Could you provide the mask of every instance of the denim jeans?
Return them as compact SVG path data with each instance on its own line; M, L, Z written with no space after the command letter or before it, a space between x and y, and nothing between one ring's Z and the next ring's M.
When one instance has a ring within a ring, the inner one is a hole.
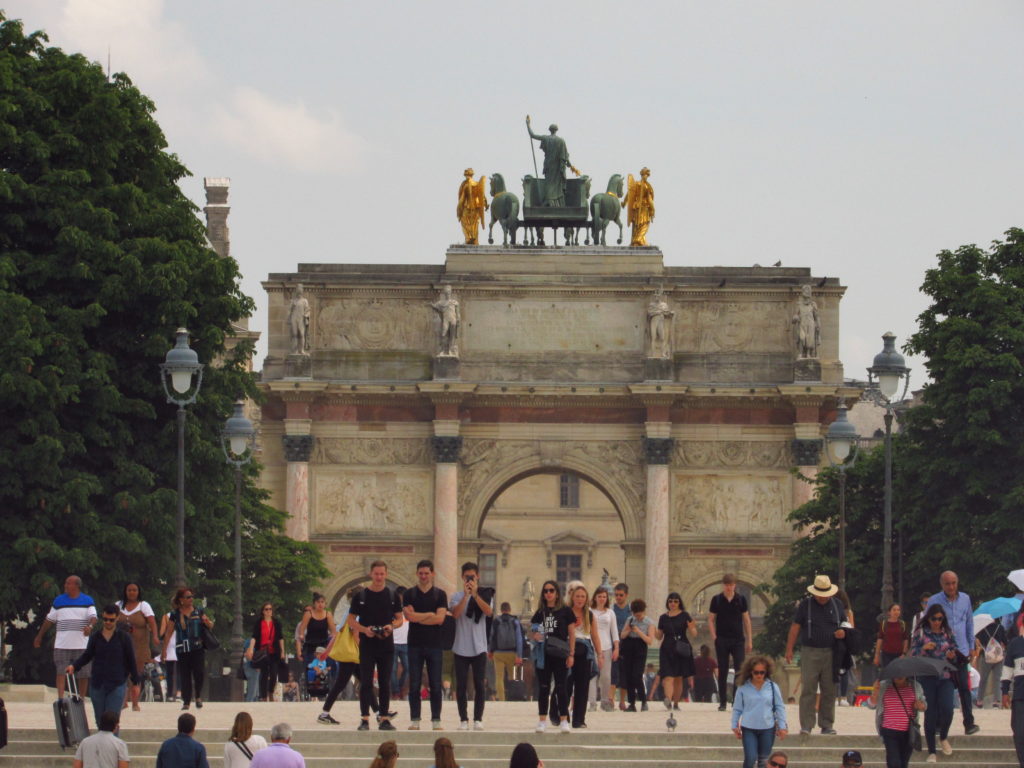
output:
M755 765L761 768L765 765L768 757L771 753L775 737L775 727L763 729L741 727L744 755L743 768L754 768Z
M913 751L910 730L902 731L886 728L881 728L880 733L885 749L886 768L907 768Z
M410 719L415 722L421 719L421 686L423 665L426 664L430 697L431 720L440 720L442 704L442 677L443 654L441 647L427 647L409 644L407 657L410 682L409 695Z
M408 645L396 643L394 647L395 651L395 655L392 670L392 678L391 688L393 695L398 696L409 678L409 664ZM402 671L399 677L398 670L399 663L401 663Z
M918 681L924 692L927 705L924 721L924 733L927 744L927 752L936 753L936 732L940 740L947 738L953 717L953 702L955 694L955 688L952 679L933 677L920 677Z
M244 660L243 666L245 677L245 693L244 700L247 702L254 702L258 700L259 696L259 688L260 670L252 665L248 660Z
M98 730L101 714L106 711L113 711L119 718L125 696L126 683L122 683L112 688L108 687L90 686L89 696L94 709L95 723Z

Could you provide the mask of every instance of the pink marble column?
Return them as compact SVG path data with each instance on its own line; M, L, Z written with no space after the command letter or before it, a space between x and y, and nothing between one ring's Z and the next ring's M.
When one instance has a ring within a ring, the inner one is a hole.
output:
M435 584L450 594L456 590L458 563L458 453L461 446L461 438L453 436L438 436L433 438L436 462L435 469L434 546Z
M308 462L289 462L287 466L286 505L289 516L286 522L285 529L286 535L293 539L301 541L309 541L309 481Z
M645 443L647 463L646 516L645 539L645 582L643 596L648 606L649 615L656 616L663 611L666 597L670 587L669 578L669 463L673 441L669 438L646 438Z
M792 480L793 486L792 490L793 510L812 500L815 494L815 483L819 468L818 466L798 466L798 472L809 480L805 480L798 476L794 476Z
M309 460L313 445L313 437L308 434L287 435L283 436L284 455L287 462L286 479L286 507L289 517L285 525L285 534L296 540L309 541Z

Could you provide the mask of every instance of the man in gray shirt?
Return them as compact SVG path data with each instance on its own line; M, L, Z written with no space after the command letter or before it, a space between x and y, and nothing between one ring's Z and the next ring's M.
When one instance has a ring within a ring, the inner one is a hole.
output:
M456 631L453 647L456 687L456 697L460 720L459 730L469 730L467 696L468 674L472 666L474 684L474 730L483 730L482 718L485 704L485 679L488 645L488 638L486 618L493 615L492 597L493 590L479 587L479 569L476 563L468 562L462 565L463 590L455 592L450 599L449 608L456 622Z
M78 745L73 763L74 768L128 768L130 760L127 745L115 735L119 722L119 712L106 711L101 714L98 726L100 731L87 737Z

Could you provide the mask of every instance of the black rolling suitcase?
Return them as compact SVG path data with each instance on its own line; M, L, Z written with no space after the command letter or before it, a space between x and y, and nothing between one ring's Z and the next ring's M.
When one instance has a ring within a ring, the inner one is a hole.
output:
M78 694L77 681L73 676L67 675L67 684L66 695L54 702L53 706L57 733L60 746L64 749L75 747L85 738L89 735L84 699Z
M4 748L8 743L8 718L7 713L3 699L0 697L0 749Z

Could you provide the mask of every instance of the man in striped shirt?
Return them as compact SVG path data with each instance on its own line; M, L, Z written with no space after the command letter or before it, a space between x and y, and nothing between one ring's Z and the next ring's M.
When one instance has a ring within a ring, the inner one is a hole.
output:
M56 677L57 697L63 697L65 685L65 669L77 659L87 647L89 636L98 620L94 600L81 592L82 581L78 575L69 575L64 582L65 592L55 599L33 643L34 647L39 648L45 635L51 626L56 626L56 635L53 658L57 672ZM91 668L91 663L80 668L75 678L79 681L79 692L83 697L87 695Z

